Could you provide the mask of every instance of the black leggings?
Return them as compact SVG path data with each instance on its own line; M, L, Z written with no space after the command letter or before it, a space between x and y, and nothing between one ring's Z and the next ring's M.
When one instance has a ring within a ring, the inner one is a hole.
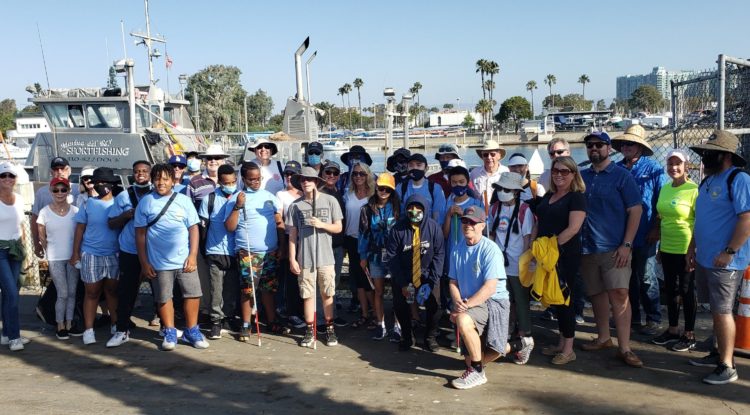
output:
M683 306L685 323L685 331L693 331L695 326L697 303L694 272L688 272L685 270L686 260L686 254L673 254L661 252L661 260L664 274L665 286L665 292L667 300L669 327L677 327L679 323L679 316L680 302Z
M558 322L559 331L564 338L571 338L575 337L575 333L576 323L575 319L576 313L573 299L580 262L580 254L564 253L558 260L557 268L558 276L561 282L565 281L570 291L570 301L568 305L559 305L555 306Z
M373 291L373 289L370 285L368 280L360 264L360 257L358 251L358 239L350 236L345 236L345 248L349 261L349 278L352 278L356 283L356 287L359 289L365 289L365 291ZM352 294L356 296L356 293Z

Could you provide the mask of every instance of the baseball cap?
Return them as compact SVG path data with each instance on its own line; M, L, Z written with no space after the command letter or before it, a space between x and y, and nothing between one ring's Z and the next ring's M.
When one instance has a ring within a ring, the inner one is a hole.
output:
M68 160L62 157L56 157L52 159L50 164L50 168L55 169L53 168L65 167L69 166L69 164Z
M525 156L519 153L517 153L512 155L509 159L507 163L508 166L523 165L527 165L528 161L525 157Z
M67 187L70 188L70 183L68 179L60 177L56 177L58 178L53 178L50 183L50 187L53 187L59 184L62 184Z
M611 144L611 139L609 135L605 132L601 131L593 131L584 137L584 142L591 138L595 138L607 144Z
M14 165L7 161L0 163L0 174L5 173L10 173L15 176L17 176L17 173L15 168Z
M182 155L174 155L169 158L168 164L173 165L177 164L178 165L187 166L187 159Z
M690 159L689 158L686 153L682 150L678 149L672 149L667 155L666 160L668 160L672 157L678 157L682 162L686 162Z
M427 162L427 160L423 154L418 153L414 153L408 158L408 162L417 161L424 163L425 165L429 164Z
M322 155L323 151L323 145L319 142L315 141L308 143L307 150L307 154L311 154L311 151L316 150L320 152Z
M464 211L462 218L466 218L470 220L475 223L484 223L486 220L486 215L483 209L475 206L471 206Z
M299 162L293 160L289 160L286 164L284 168L284 173L288 173L289 172L295 174L300 174L301 172L301 166Z

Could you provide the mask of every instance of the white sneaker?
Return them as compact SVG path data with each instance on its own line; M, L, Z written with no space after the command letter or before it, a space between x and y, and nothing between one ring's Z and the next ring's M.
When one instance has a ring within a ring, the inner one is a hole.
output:
M18 338L9 341L9 349L12 351L19 351L24 349L24 345L23 338Z
M0 336L0 345L9 345L10 343L10 339L6 336ZM30 341L29 339L22 336L18 338L21 339L22 344L24 345L29 343Z
M95 334L93 329L86 329L83 334L83 343L84 345L88 345L96 343L96 341Z
M471 367L466 369L462 376L453 380L452 383L453 386L458 389L469 389L474 387L479 386L487 382L487 379L483 369L482 373L476 371Z
M116 332L109 340L106 344L106 347L110 348L117 347L129 341L129 332Z

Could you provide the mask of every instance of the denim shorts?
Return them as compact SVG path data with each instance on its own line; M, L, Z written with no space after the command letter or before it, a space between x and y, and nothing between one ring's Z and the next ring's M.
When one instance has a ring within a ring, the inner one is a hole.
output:
M381 262L376 261L368 262L368 268L371 279L381 279L385 277L388 271L385 265Z

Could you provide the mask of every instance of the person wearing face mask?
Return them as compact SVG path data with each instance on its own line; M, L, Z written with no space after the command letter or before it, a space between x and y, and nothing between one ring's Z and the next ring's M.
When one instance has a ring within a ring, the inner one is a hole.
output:
M209 273L209 315L211 322L211 326L208 338L214 340L221 338L223 328L227 326L229 322L224 320L233 318L237 310L235 310L239 291L239 279L234 247L235 237L234 232L229 232L224 225L229 200L237 193L238 185L237 175L232 167L228 165L220 165L217 172L218 185L214 192L203 199L199 208L198 213L205 236L204 253Z
M86 201L89 197L97 197L96 193L93 187L93 183L91 180L93 172L96 168L95 166L87 166L82 168L79 180L78 192L78 196L75 198L74 205L80 209L84 205ZM76 187L75 186L71 190L71 194Z
M141 280L141 269L135 244L135 231L133 219L135 211L141 199L151 191L150 175L151 169L151 163L141 159L133 164L133 175L134 183L126 191L122 192L115 198L114 203L108 214L108 225L111 229L119 231L118 241L120 250L119 255L119 280L117 292L118 297L116 331L107 343L107 347L117 347L129 341L129 330L135 327L130 320L138 294Z
M523 183L524 179L520 174L513 172L503 172L498 181L492 185L495 192L496 200L489 209L489 236L498 246L503 254L508 291L510 291L515 314L509 323L514 324L519 336L523 339L524 347L515 353L515 364L526 364L534 347L534 341L531 335L530 300L530 288L521 286L518 259L529 247L534 221L529 205L522 200Z
M444 193L441 187L424 179L427 168L427 161L423 154L415 153L410 156L408 163L409 180L401 183L397 188L400 199L405 202L412 194L420 194L429 204L431 214L431 218L442 225L444 219L446 202ZM402 208L405 208L405 204L402 204Z
M523 187L521 195L521 200L530 203L532 206L534 199L543 197L545 193L545 187L536 180L530 178L527 159L522 153L514 153L509 158L507 164L510 171L518 174L523 177Z
M411 303L419 303L426 308L426 325L423 347L430 352L438 349L436 338L440 316L435 289L442 273L445 257L443 233L440 226L430 215L430 205L421 194L413 194L405 203L405 215L391 230L386 240L385 261L392 278L394 308L402 330L399 351L409 351L414 344L411 317ZM410 291L419 292L419 301L414 299ZM442 191L438 190L442 196Z
M408 160L411 155L410 150L403 148L399 148L390 156L386 159L386 170L394 174L395 182L397 186L404 181L408 181Z
M443 190L446 199L451 193L451 188L449 176L450 169L449 164L451 160L459 160L461 159L459 155L457 145L448 143L440 146L437 153L435 155L435 159L439 161L441 169L442 170L427 177L429 182L439 184Z
M75 216L76 226L72 255L70 261L71 265L81 267L81 279L85 285L85 296L83 308L85 330L83 334L83 343L87 345L96 343L94 331L94 321L100 296L104 292L109 310L112 327L112 334L116 333L117 288L119 276L119 263L117 255L119 251L118 231L109 227L109 213L114 205L113 188L120 180L109 167L100 167L93 171L92 179L97 197L88 199Z
M190 152L192 153L187 153L187 172L188 176L187 180L189 182L192 178L201 174L202 162L198 155L200 153L194 152Z
M314 168L319 174L323 165L323 145L319 142L315 141L308 144L306 152L307 166Z
M343 195L349 190L350 181L351 179L350 174L353 170L353 166L358 162L362 162L370 166L372 165L372 158L361 145L353 145L347 153L346 152L341 155L341 161L348 167L348 171L340 175L337 184L338 191Z

